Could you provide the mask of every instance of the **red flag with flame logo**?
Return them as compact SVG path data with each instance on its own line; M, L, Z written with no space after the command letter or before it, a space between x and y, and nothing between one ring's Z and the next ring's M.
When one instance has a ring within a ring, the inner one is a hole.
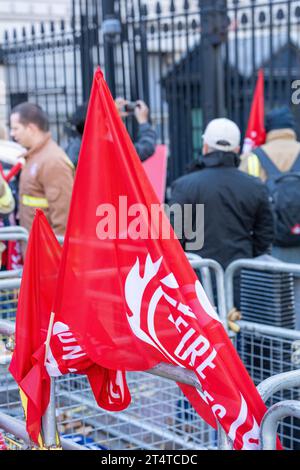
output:
M27 431L33 441L43 448L43 437L41 431L41 419L44 414L49 403L50 381L47 369L51 376L57 376L71 372L76 373L87 374L97 403L104 408L113 411L122 409L130 404L130 395L127 387L124 373L119 371L111 371L91 362L84 351L78 344L67 325L58 321L57 316L47 363L45 368L45 343L57 279L58 269L61 257L61 248L42 210L37 210L30 235L26 255L16 318L16 344L9 370L19 385L26 418Z
M149 182L129 136L119 116L100 69L95 74L90 99L60 268L54 311L57 318L68 325L78 341L93 362L110 369L133 370L146 370L161 362L166 362L194 371L203 389L200 395L191 387L184 387L185 392L200 415L213 425L218 420L233 442L236 449L258 449L259 425L266 408L222 325L216 312L210 304L198 279L173 232L168 219L162 210L154 222L151 211L158 209L159 202Z

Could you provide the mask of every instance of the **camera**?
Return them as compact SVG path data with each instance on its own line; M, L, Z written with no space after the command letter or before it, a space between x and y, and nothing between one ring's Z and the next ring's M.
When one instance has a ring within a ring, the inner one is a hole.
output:
M125 112L129 113L133 113L135 108L137 108L135 107L139 105L135 102L127 102L124 107Z

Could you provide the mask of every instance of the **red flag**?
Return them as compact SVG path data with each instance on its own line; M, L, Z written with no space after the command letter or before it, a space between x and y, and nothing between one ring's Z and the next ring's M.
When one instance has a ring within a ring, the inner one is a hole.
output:
M36 444L43 445L42 437L38 438L41 431L41 419L49 403L50 382L49 375L56 376L72 372L87 374L97 402L102 407L109 410L122 410L130 404L130 395L127 387L124 372L107 370L91 362L84 351L75 340L67 325L57 321L55 327L55 333L50 350L51 355L47 364L48 374L44 365L45 357L45 344L57 279L58 269L61 257L61 248L42 210L37 210L29 239L20 291L16 321L16 345L9 369L21 389L21 396L26 417L27 431L31 438Z
M110 370L93 363L89 358L86 353L78 343L68 326L59 320L59 314L54 324L49 350L47 354L46 368L50 376L55 377L70 373L86 374L90 383L95 398L99 406L110 411L119 411L124 409L130 404L131 398L126 381L125 373L118 370Z
M245 135L245 139L243 149L243 153L249 153L252 149L265 143L266 133L264 123L264 73L261 68L258 73L258 77L254 94L251 107L247 130Z
M24 165L25 158L23 162L23 160L18 162L13 166L12 167L9 171L4 177L4 178L6 182L10 182L10 180L20 172Z
M42 211L37 211L29 238L19 297L16 321L16 331L15 336L16 344L9 370L20 387L27 424L27 432L35 443L42 444L39 438L41 427L41 419L48 405L50 389L50 380L44 366L44 347L40 350L45 340L48 326L57 277L58 266L61 254L57 246L57 242L51 231ZM39 349L39 354L34 357L32 356Z
M7 246L7 262L6 269L9 270L15 270L23 268L23 261L20 243L21 242L9 240Z
M133 145L119 116L102 74L99 68L94 78L64 244L54 311L61 321L68 325L81 346L93 361L107 368L126 370L145 370L163 361L194 370L204 391L198 395L193 388L191 400L199 413L212 424L218 419L233 441L236 449L256 449L258 445L259 425L266 408L214 310L210 304L173 231L166 216L161 214L159 223L150 218L152 208L157 209L158 200L147 178ZM197 404L195 394L199 397ZM190 393L185 389L188 398Z

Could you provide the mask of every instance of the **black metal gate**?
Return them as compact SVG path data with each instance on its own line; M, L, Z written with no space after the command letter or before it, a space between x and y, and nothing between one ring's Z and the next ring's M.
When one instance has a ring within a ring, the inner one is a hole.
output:
M231 0L170 1L167 9L157 2L153 11L153 2L149 2L149 9L139 0L101 0L73 0L73 12L71 21L63 21L59 24L52 23L20 32L8 32L1 47L3 60L7 73L8 107L25 100L37 102L46 109L50 117L54 137L63 145L67 138L66 123L76 107L88 98L93 73L97 63L103 68L113 96L124 96L129 100L143 99L150 106L152 122L158 133L160 141L169 145L169 181L180 176L201 150L203 127L211 117L226 115L236 121L244 131L246 124L258 69L263 67L265 75L266 110L278 105L286 104L292 107L295 113L300 135L300 105L292 102L293 81L300 78L300 0L267 0L263 1L245 0ZM129 131L134 138L135 131L134 121L129 119L127 123Z

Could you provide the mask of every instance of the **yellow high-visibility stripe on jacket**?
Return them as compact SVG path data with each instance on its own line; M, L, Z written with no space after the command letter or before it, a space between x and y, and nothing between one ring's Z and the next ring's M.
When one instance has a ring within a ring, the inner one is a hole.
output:
M22 194L22 204L25 206L35 207L44 208L48 208L49 206L48 200L46 198L29 196L24 194L23 196Z
M0 214L7 214L13 211L15 207L15 204L13 196L11 190L9 186L6 182L3 181L4 185L4 193L0 198Z
M248 162L247 160L248 166L248 174L253 176L258 177L260 176L260 164L259 159L256 154L251 153L248 157Z

